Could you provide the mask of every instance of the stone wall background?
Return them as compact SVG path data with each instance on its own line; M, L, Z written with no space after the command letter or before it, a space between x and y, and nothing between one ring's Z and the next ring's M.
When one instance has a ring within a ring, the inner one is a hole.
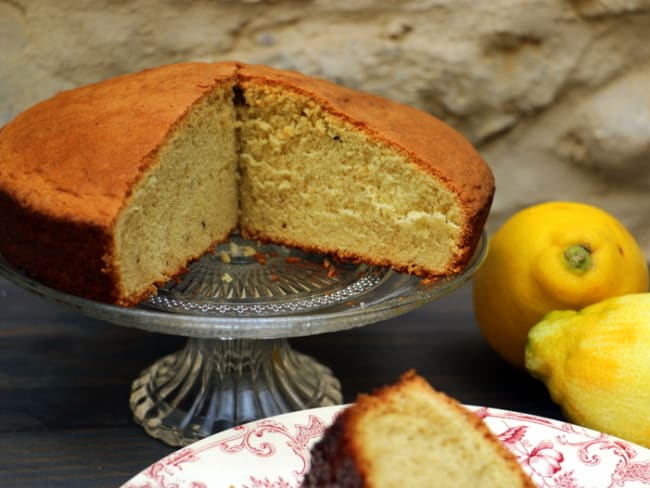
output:
M166 63L190 60L210 61L232 59L293 69L410 104L435 114L465 134L488 161L497 177L497 193L487 228L492 232L504 219L523 206L550 199L571 199L599 205L621 219L634 233L650 259L650 0L397 0L386 2L367 0L133 0L0 0L0 124L4 124L20 111L58 91L120 74Z

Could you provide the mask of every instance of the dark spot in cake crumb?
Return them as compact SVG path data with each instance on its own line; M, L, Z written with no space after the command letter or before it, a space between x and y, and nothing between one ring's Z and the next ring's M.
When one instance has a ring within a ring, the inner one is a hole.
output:
M341 141L341 137L338 135L334 135L332 139L336 141Z
M206 227L206 223L203 221L201 221L201 226L204 230Z
M287 224L283 222L281 225L282 228L285 229L287 228Z
M235 86L234 88L233 86L233 102L235 106L247 106L247 104L244 95L244 90L240 87Z

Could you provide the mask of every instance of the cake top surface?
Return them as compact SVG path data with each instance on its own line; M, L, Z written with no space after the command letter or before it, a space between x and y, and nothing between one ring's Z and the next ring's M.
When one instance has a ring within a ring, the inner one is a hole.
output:
M423 167L451 185L460 196L470 215L480 210L491 197L495 185L492 174L470 143L454 130L435 118L419 110L372 95L345 88L326 81L264 66L229 62L215 63L184 63L168 65L118 77L60 93L20 114L0 131L0 189L29 208L72 220L108 226L113 224L133 185L155 161L156 151L190 107L220 83L252 82L281 84L291 90L304 93L319 101L327 110L407 154Z
M0 188L10 193L23 204L37 209L41 204L54 215L104 225L112 223L132 185L150 164L155 152L180 117L201 97L210 92L218 81L230 79L236 71L236 63L203 64L199 63L185 63L165 66L119 77L59 93L20 114L0 131Z

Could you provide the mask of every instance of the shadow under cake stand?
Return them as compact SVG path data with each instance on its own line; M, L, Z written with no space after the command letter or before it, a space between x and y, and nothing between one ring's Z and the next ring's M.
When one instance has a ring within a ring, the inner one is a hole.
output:
M365 325L400 315L453 291L471 278L485 256L487 239L483 236L473 258L463 272L442 281L429 282L413 276L362 264L339 263L324 256L273 245L262 245L235 236L195 262L179 280L171 281L145 302L133 308L124 308L83 299L48 288L16 271L0 255L0 273L28 290L71 307L86 315L121 325L189 338L183 349L160 359L142 372L132 385L130 405L135 420L150 435L174 446L182 446L242 423L293 411L342 403L341 386L329 368L290 347L288 338L338 331Z

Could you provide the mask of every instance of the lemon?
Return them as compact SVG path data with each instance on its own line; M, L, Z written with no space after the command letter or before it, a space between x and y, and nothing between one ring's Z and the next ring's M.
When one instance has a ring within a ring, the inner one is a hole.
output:
M546 315L544 319L530 329L526 351L526 367L531 374L544 382L553 400L560 405L566 416L571 422L635 442L650 448L650 292L610 298L589 306L580 311L555 311Z
M635 239L623 225L611 215L594 206L571 202L547 202L523 209L506 221L491 238L485 261L473 278L473 302L476 320L487 342L500 356L513 365L523 368L525 340L529 329L549 311L560 309L579 309L612 296L648 291L648 267L644 256Z

